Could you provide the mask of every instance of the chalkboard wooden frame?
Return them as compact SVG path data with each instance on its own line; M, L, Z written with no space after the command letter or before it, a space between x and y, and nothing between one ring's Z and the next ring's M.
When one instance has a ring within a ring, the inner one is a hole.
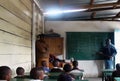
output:
M73 58L77 60L101 60L105 59L100 55L96 53L99 52L101 48L105 45L105 39L109 38L111 39L113 44L114 44L114 32L66 32L66 59L70 59Z

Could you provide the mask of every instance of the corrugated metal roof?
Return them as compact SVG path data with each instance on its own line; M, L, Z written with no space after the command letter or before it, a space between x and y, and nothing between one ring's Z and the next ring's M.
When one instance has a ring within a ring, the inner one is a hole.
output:
M51 17L47 15L45 16L46 20L107 20L118 21L120 18L120 0L39 0L39 3L43 9L44 12L46 12L50 9L54 9L56 8L64 10L70 10L83 9L87 9L83 11L64 13L60 14L59 17L54 16L52 17Z

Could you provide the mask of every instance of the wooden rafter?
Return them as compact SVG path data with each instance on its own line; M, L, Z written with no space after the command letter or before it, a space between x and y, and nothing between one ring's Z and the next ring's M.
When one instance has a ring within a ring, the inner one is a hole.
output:
M95 17L96 13L97 12L93 12L91 15L91 19L93 19Z
M114 18L120 17L120 12L118 12Z
M91 0L90 3L90 5L93 5L94 0Z
M69 18L69 19L73 20L71 19L75 20L74 19L87 20L99 20L104 19L105 20L109 19L113 20L111 19L116 17L116 14L115 16L113 15L112 15L108 17L95 17L91 19L92 18L87 18L81 19L81 17L73 17ZM120 16L117 16L117 18L120 18ZM67 18L63 18L66 19L67 19ZM95 14L95 13L94 12L94 14Z
M120 12L118 12L115 17L112 18L113 21L115 18L119 18L120 16Z
M109 17L105 17L97 18L93 18L99 20L104 19L105 20L109 19L113 20L114 17L117 17L115 16L111 16ZM120 16L118 17L116 18L120 18Z
M116 14L116 17L120 16L120 12Z
M67 21L65 20L70 21L72 20L72 21L76 20L74 21L79 20L100 20L113 21L120 21L120 20L114 19L112 19L116 16L112 16L108 17L101 17L97 18L95 17L91 19L92 18L85 18L77 17L73 17L69 18L71 17L67 18L63 18L61 19ZM53 20L51 19L47 18L49 19L46 20ZM59 19L53 19L56 20L61 20ZM118 17L116 18L120 18L120 16Z
M118 0L117 3L120 3L120 0Z
M89 11L89 12L93 11L91 12L96 11L101 11L105 10L103 11L108 10L120 9L120 7L112 8L114 7L108 7L106 8L101 8L88 10L85 10L85 12Z
M108 3L104 4L96 4L92 5L92 8L101 7L105 7L109 6L120 5L120 4L116 3ZM82 6L85 8L91 7L89 6Z
M89 5L85 5L77 7L75 7L65 6L65 9L69 9L69 7L72 9L80 9L78 8L82 9L80 8L85 9L91 9L89 8L93 9L91 8L96 8L109 7L113 7L115 5L120 5L119 3L107 3L103 4L99 4Z
M111 17L107 17L99 18L94 18L97 19L105 19L103 20L107 19L109 19L113 20L111 19L116 17L117 16L109 16ZM116 18L120 18L120 17L118 17Z
M95 0L90 0L90 6L92 6L94 1ZM89 7L88 9L90 12L91 8L91 7Z
M118 4L119 6L120 0L119 0L115 3L118 3L114 5L113 8L116 8L117 6Z
M99 2L99 1L95 3L95 0L89 0L89 3L82 4L82 2L77 2L79 3L74 2L70 2L65 4L63 4L63 0L57 0L57 5L58 5L62 8L68 10L86 9L87 10L76 12L74 13L76 14L72 14L74 15L68 13L68 17L67 15L66 17L67 13L66 14L62 14L60 18L58 18L59 21L59 19L64 20L118 20L116 19L120 18L120 12L116 14L111 12L113 11L113 12L118 10L119 12L120 8L120 0L118 0L115 2L108 3L103 3ZM97 12L98 14L98 11L102 11L101 13L96 15ZM109 11L110 9L110 13L106 13L108 9ZM52 19L53 18L49 18L48 16L48 19ZM103 15L105 14L106 16ZM83 15L85 16L80 16ZM57 21L57 18L55 18L56 19ZM107 2L107 0L105 1ZM89 14L91 15L88 15ZM53 19L54 20L54 17Z

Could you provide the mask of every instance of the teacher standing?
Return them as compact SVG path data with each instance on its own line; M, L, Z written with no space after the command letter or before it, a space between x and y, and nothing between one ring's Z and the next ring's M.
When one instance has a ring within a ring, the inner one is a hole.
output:
M113 69L114 64L113 60L115 56L117 53L116 49L112 43L111 44L111 39L106 39L105 43L106 41L106 44L103 48L100 53L105 59L105 69Z

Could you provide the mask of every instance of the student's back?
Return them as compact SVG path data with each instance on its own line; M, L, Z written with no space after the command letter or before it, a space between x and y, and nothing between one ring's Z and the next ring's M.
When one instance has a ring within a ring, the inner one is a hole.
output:
M55 60L54 62L53 60L53 66L54 66L51 70L50 72L63 72L62 69L59 68L59 61Z
M24 76L24 72L25 72L24 68L20 67L19 66L16 70L16 72L17 76L14 78L22 78Z
M40 81L44 79L44 73L43 68L39 67L34 67L36 68L32 68L30 72L30 77L32 80L33 81Z
M115 77L120 77L120 64L118 62L116 65L116 69L112 74L113 80L114 78Z
M25 71L23 67L18 67L16 70L17 77L16 75L15 78L29 78L29 76L27 75L25 75Z
M3 80L10 81L12 73L11 69L7 66L0 66L0 80Z
M80 78L78 79L83 79L83 74L84 70L78 68L78 61L76 60L75 59L72 63L73 67L70 73L74 75L76 79Z
M43 60L42 62L41 60L41 64L44 71L46 73L50 72L49 66L48 68L47 66L47 62Z
M57 81L72 81L71 76L65 73L62 73L59 77Z
M59 76L57 80L58 81L72 81L73 80L72 77L69 72L72 70L70 69L72 69L70 64L65 64L63 68L64 72L61 74Z
M83 69L79 69L78 66L78 60L77 62L76 60L72 62L73 67L72 70L78 70L82 72L85 71Z

